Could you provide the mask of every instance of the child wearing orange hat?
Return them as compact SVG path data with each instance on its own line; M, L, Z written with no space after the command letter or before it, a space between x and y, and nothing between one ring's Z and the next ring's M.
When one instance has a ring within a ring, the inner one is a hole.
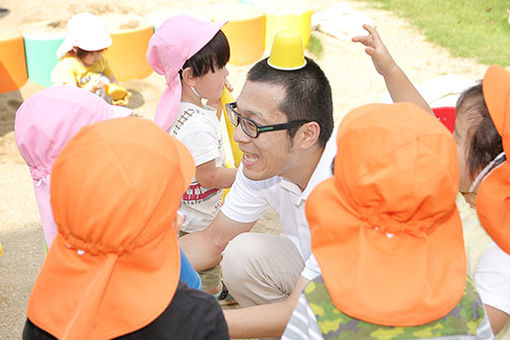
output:
M220 307L213 297L201 291L189 288L179 282L180 260L176 231L180 198L194 175L194 163L185 146L175 138L169 136L152 122L134 117L109 120L85 127L70 140L59 155L53 167L51 182L51 204L58 231L34 286L29 301L23 339L228 339L228 330Z
M350 112L340 124L337 136L337 156L334 162L333 176L315 187L306 204L306 215L310 225L312 251L320 266L321 276L311 281L306 287L284 333L284 339L460 339L492 339L493 335L481 301L466 273L466 262L458 260L465 257L461 222L455 202L458 186L458 175L455 142L450 133L434 118L412 103L366 105Z
M501 339L510 338L510 228L508 198L510 194L510 167L504 154L510 149L510 127L510 73L497 64L489 67L481 83L468 89L459 97L456 108L456 117L454 137L456 141L459 164L459 195L457 202L462 216L469 275L474 279L475 285L484 303L493 331ZM371 56L377 71L384 76L388 89L394 101L410 101L431 112L430 108L389 54L375 29L369 26L365 26L369 36L354 37L353 41L363 43L366 47L366 52Z

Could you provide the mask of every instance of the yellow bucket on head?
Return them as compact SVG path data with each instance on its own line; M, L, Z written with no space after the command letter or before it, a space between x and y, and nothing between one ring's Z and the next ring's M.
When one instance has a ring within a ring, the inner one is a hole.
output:
M297 70L303 68L306 64L306 60L304 56L304 51L302 39L299 33L291 31L281 31L276 34L274 38L270 56L267 62L273 68L281 70Z

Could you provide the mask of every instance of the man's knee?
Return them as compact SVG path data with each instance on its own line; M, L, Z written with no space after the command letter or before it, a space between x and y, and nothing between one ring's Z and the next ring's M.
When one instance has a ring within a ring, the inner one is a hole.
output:
M229 242L223 254L223 258L221 264L222 271L224 277L229 277L233 276L237 279L239 279L245 275L253 265L254 261L261 251L257 244L256 238L252 237L251 233L242 233Z

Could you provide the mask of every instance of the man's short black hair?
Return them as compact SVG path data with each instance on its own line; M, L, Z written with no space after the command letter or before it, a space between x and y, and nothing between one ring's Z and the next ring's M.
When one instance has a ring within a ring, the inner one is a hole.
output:
M320 128L319 142L322 147L325 146L332 133L334 124L333 115L333 107L331 90L329 82L324 73L321 69L312 59L306 58L307 65L303 69L288 71L275 69L268 65L267 58L260 61L252 67L247 76L247 81L266 83L282 87L285 92L285 97L279 105L279 110L286 114L288 121L299 120L315 121L319 124ZM291 138L295 135L299 127L288 130Z

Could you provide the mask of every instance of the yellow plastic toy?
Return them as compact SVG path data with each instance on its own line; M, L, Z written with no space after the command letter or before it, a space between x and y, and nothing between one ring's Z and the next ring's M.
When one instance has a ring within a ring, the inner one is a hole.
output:
M224 189L223 190L223 201L225 201L225 198L230 189L231 188L226 188ZM227 168L233 168L235 167L231 164L227 162L225 164L226 169Z
M123 87L119 85L114 83L110 83L105 86L105 92L114 100L111 102L115 105L119 105L126 106L128 105L129 99L132 95L133 94Z
M271 51L271 54L267 62L273 68L281 70L295 70L303 68L306 64L306 60L304 57L304 51L302 39L299 33L291 31L281 31L275 35Z
M242 157L242 153L238 146L237 142L235 142L233 138L235 127L231 123L225 108L225 104L234 102L235 101L231 94L229 90L225 87L220 98L222 110L223 110L225 120L228 134L235 166L235 167L239 167Z

